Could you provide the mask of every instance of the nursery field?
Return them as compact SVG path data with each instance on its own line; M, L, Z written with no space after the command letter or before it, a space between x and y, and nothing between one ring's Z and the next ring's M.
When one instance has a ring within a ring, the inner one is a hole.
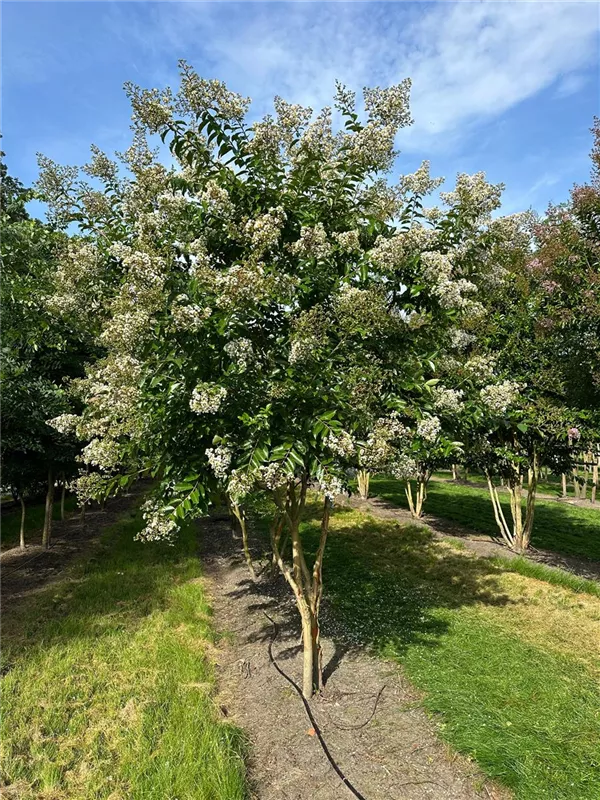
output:
M562 554L600 560L600 508L573 506L553 500L537 499L532 544L535 548L546 549ZM425 512L441 518L453 521L472 530L494 536L499 534L494 518L492 506L487 489L455 484L449 481L433 480L429 484ZM404 483L383 477L374 477L371 482L371 494L379 497L404 508L408 507L404 489ZM505 514L510 515L510 505L508 495L500 495Z

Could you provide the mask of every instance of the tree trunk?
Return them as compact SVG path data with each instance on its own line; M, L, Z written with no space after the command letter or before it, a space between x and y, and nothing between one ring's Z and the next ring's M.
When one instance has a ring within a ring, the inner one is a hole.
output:
M406 483L405 491L407 498L411 515L414 519L420 519L422 516L424 503L427 498L427 488L431 473L429 470L421 470L417 478L414 496L410 479Z
M361 499L366 500L368 499L369 491L370 475L369 471L365 469L362 469L357 471L357 476L358 492Z
M65 503L66 483L63 475L63 478L61 492L61 496L60 509L61 521L64 521L65 517Z
M590 501L592 504L596 504L596 497L598 482L599 475L599 471L598 458L596 457L593 465L592 474L592 484Z
M458 481L459 477L458 469L458 465L456 464L452 464L452 480L454 481Z
M237 503L231 501L231 508L236 519L237 519L240 529L242 537L242 545L245 559L249 570L253 580L256 580L256 575L248 543L247 520L245 512Z
M44 525L42 535L42 545L47 549L49 548L51 539L52 520L54 497L54 481L52 469L50 468L48 472L48 485L46 499Z
M299 487L292 480L288 485L288 501L285 508L292 548L292 564L290 568L283 560L278 541L274 538L274 552L278 566L294 593L301 618L302 626L303 658L303 695L307 699L322 688L322 657L320 639L319 614L322 595L322 569L324 553L328 534L331 502L325 497L322 517L320 540L312 572L308 568L304 554L300 531L300 521L305 502L307 486L307 479L304 475Z
M520 553L525 552L529 546L533 527L537 485L537 455L534 451L533 458L533 467L526 498L525 516L523 519L522 498L522 477L515 469L515 474L510 476L508 480L508 488L510 499L511 517L512 525L508 524L501 505L497 489L493 483L490 473L486 470L486 476L496 522L502 538L508 547L515 552Z
M22 494L19 497L21 508L20 533L20 548L25 550L25 525L26 509L24 500Z
M562 489L562 497L565 498L567 497L567 477L566 473L563 472L561 475Z

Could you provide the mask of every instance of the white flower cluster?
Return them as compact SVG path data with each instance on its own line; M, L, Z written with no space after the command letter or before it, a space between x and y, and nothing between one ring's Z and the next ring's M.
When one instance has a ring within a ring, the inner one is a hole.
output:
M233 212L233 206L230 199L229 194L226 189L220 186L213 180L209 180L206 185L203 192L200 193L199 198L213 214L224 217L228 217Z
M464 278L456 280L441 280L434 285L433 292L437 297L442 308L449 309L458 309L469 312L473 315L475 303L463 295L477 293L477 286Z
M93 472L89 473L81 473L75 480L71 481L68 488L76 494L78 503L80 506L100 498L105 490L105 479L100 473Z
M244 227L244 231L246 235L250 240L258 255L260 255L277 244L286 216L284 209L280 205L279 207L270 209L267 213L255 219L249 220Z
M477 383L484 383L489 381L493 378L496 365L495 359L491 356L486 356L474 355L464 363L464 369L472 380Z
M118 465L120 458L119 448L118 444L115 440L108 438L100 439L96 438L83 448L80 459L84 463L99 467L103 471L109 471L113 469Z
M334 454L342 458L347 459L351 457L355 451L355 444L351 435L346 431L343 430L338 433L330 433L325 440L325 445L329 447Z
M225 345L224 350L229 357L234 361L239 369L243 371L247 369L254 357L254 352L252 344L250 340L246 338L241 338L229 342Z
M445 179L442 177L433 179L430 175L430 162L425 160L417 170L412 174L402 176L399 182L399 190L404 195L411 193L422 197L429 194L443 184Z
M439 386L435 386L432 393L435 409L442 414L454 414L459 413L462 408L462 398L464 394L462 390L455 390L446 388Z
M225 478L230 466L232 458L232 452L230 448L222 445L220 445L214 448L207 448L205 451L210 467L217 478L221 479Z
M344 488L342 480L339 477L325 473L319 478L319 489L331 502L335 501L335 498L343 492Z
M91 145L92 158L90 163L84 166L84 171L91 176L106 182L113 182L117 179L118 173L118 167L117 163L108 158L95 144Z
M342 252L349 253L358 252L361 248L358 230L349 230L351 231L338 232L333 234L333 237L337 242Z
M378 123L370 122L359 131L351 137L351 157L361 168L373 171L387 171L392 165L395 153L393 148L396 129L392 124L382 125Z
M223 81L215 79L203 79L182 59L179 63L181 78L181 87L178 97L178 106L181 111L195 115L203 113L210 109L217 109L220 117L228 121L241 121L246 114L251 100L229 90Z
M460 351L464 351L476 340L476 336L461 329L452 329L450 332L450 346L454 349Z
M432 443L436 441L441 431L441 424L439 418L436 416L427 416L418 422L416 429L417 435L426 442Z
M265 466L262 466L260 470L261 479L269 490L275 490L285 485L287 481L287 477L281 468L280 462L273 462Z
M415 477L418 470L418 465L414 458L405 452L396 450L393 459L388 467L389 471L394 478L398 480L407 480Z
M188 299L185 295L179 295L176 299L171 308L171 314L176 327L180 330L196 332L202 327L204 323L212 314L212 309L209 307L202 307L196 304L187 303Z
M322 223L318 223L315 227L310 227L302 226L299 239L291 245L291 249L294 254L302 257L318 259L322 259L327 258L331 251L331 245L327 239L327 234Z
M371 119L384 126L392 126L396 129L410 125L412 121L410 114L410 92L412 83L410 78L406 78L398 84L384 89L377 87L364 89L363 93L366 111Z
M371 260L382 272L392 273L399 267L406 255L405 241L403 235L396 235L389 238L379 236L375 242L375 246L369 251L369 256Z
M73 414L63 414L47 421L47 424L62 434L68 434L75 433L77 425L81 418Z
M146 524L144 528L136 535L135 539L141 541L149 542L156 541L165 541L172 543L177 527L176 522L168 516L168 512L163 511L155 500L147 500L142 507L142 515Z
M499 384L492 384L483 388L480 393L481 399L485 406L491 411L496 414L505 414L508 409L514 402L518 395L520 387L518 383L510 380L506 380Z
M455 191L447 193L441 193L442 200L451 208L462 208L473 212L479 217L487 218L489 214L500 206L500 200L504 185L488 183L484 172L479 172L472 175L462 173L457 176Z
M386 417L379 418L375 424L374 431L377 436L390 440L409 440L413 433L401 422L399 412L393 411Z
M444 281L450 281L453 269L453 262L449 255L438 252L423 252L421 255L421 263L424 276L428 283L437 284Z
M197 385L193 391L189 405L191 410L198 414L212 414L217 413L227 395L227 389L217 384L213 384L204 382Z
M254 477L246 472L238 470L233 470L230 476L227 486L227 493L233 502L238 503L252 491L254 484Z
M289 360L289 364L302 364L310 361L314 354L315 349L319 346L319 340L315 337L308 336L303 338L295 339L292 343L290 351Z

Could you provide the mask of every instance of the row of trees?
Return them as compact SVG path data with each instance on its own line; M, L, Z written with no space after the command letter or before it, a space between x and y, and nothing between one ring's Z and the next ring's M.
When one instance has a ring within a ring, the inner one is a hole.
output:
M179 92L127 88L133 107L133 143L117 163L95 148L83 172L41 159L40 190L48 204L50 222L58 232L75 222L81 232L56 250L57 266L43 311L67 331L85 331L94 347L83 379L69 374L66 409L44 414L63 441L80 440L85 470L76 483L80 496L99 499L147 473L155 478L155 491L144 507L145 524L140 539L171 539L182 521L205 513L224 494L241 530L248 559L246 505L253 492L269 494L274 508L271 538L274 560L295 596L303 627L305 696L322 686L319 611L323 591L322 568L332 503L354 474L364 494L371 474L384 471L406 482L411 511L421 514L432 469L457 461L485 469L501 534L514 549L526 548L534 519L535 483L530 482L525 514L521 514L521 474L548 465L561 471L570 465L575 427L580 440L595 436L598 393L597 296L589 289L598 278L597 206L585 216L589 230L577 215L590 200L552 211L542 223L528 213L496 218L503 186L489 184L482 173L458 176L454 190L441 195L442 207L426 208L423 199L442 184L430 174L428 162L393 185L386 177L395 163L394 138L410 121L408 80L388 89L364 89L361 116L353 93L338 85L332 110L313 111L275 98L275 115L248 122L249 101L182 65ZM309 490L322 496L321 536L315 559L308 559L300 525ZM493 479L504 477L512 497L512 522L504 518ZM167 146L177 166L166 168L149 142L156 136ZM553 237L579 255L553 253Z

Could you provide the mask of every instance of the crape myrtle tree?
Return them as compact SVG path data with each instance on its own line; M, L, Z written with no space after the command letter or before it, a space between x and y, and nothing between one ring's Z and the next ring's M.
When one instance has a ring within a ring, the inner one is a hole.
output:
M65 390L71 377L83 374L82 362L90 352L84 335L70 327L47 307L46 298L51 291L57 251L64 243L64 236L28 214L26 204L34 195L8 173L3 162L1 166L1 187L0 238L2 273L1 301L3 330L2 353L2 482L22 505L20 545L25 546L25 501L46 486L46 511L42 536L44 545L49 547L55 484L60 481L63 485L77 470L76 457L80 446L75 438L62 434L46 423L48 419L71 410L72 403Z
M393 187L383 177L393 164L395 132L409 123L409 80L388 89L364 89L365 122L358 117L353 93L338 85L334 104L341 123L335 131L329 107L314 116L311 110L275 98L275 115L247 123L248 102L218 81L205 81L183 63L179 93L127 86L133 108L134 143L122 157L126 173L97 149L87 170L97 184L82 183L75 171L44 161L40 183L49 204L64 222L77 218L89 237L66 255L56 304L70 313L92 295L98 307L94 323L107 354L79 385L87 403L84 415L64 421L90 441L83 455L97 471L81 477L81 492L112 491L146 469L156 477L156 490L144 509L146 525L140 539L171 539L182 520L204 513L222 489L244 528L243 502L256 490L268 492L277 507L272 534L274 558L294 594L301 619L304 648L303 692L308 697L322 685L319 611L322 595L322 569L332 502L345 485L348 469L359 469L366 444L382 444L387 468L407 478L411 419L415 422L438 344L447 329L483 311L475 293L496 268L485 243L488 226L470 227L468 208L487 208L499 193L482 176L462 177L445 213L423 214L420 198L438 184L429 177L428 163ZM321 535L314 559L308 557L299 523L311 488L322 497ZM178 164L167 169L150 148L147 137L159 134ZM284 527L291 544L291 558L285 557L281 538Z

